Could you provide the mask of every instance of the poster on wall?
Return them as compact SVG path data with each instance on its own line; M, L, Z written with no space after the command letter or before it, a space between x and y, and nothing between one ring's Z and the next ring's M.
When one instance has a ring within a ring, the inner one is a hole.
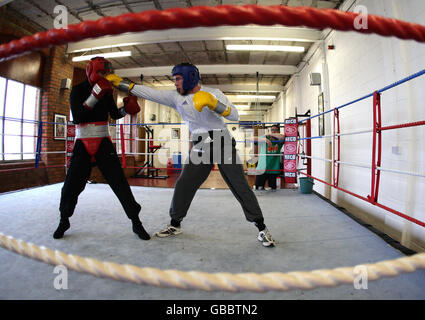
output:
M180 139L180 128L172 128L171 134L171 138L174 139Z
M65 140L66 130L66 115L56 114L54 116L54 139L57 140Z
M297 144L298 130L298 124L296 118L290 118L285 120L285 130L284 153L284 173L285 183L297 183L296 168Z

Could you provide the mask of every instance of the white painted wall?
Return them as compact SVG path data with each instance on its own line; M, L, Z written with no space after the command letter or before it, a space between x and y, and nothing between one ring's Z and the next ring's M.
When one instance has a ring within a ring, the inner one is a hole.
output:
M284 98L285 96L281 93L273 104L271 109L266 113L264 118L264 122L284 122L285 118L285 111L284 104L285 100Z
M286 117L294 114L297 107L299 115L311 108L312 115L317 114L317 96L321 91L325 91L325 110L329 110L366 95L419 71L425 69L425 44L420 44L414 41L403 41L393 37L383 37L352 32L336 32L332 31L296 76L292 77L285 93ZM321 182L316 182L313 189L399 241L404 245L418 251L425 251L425 229L385 210L376 207L362 200L332 188L331 193ZM424 126L382 132L382 167L425 174L425 128ZM425 220L425 178L382 172L378 202L424 222ZM425 120L425 98L425 75L382 94L382 125L388 125ZM344 3L346 10L352 4L350 11L357 5L365 5L369 13L423 24L425 20L425 4L423 0L351 0ZM371 165L372 144L372 133L366 133L341 137L341 161L359 164ZM342 132L372 129L372 97L368 99L340 109L340 123ZM341 165L339 186L365 197L370 193L371 169ZM332 139L314 139L312 143L313 157L332 159L330 152ZM331 182L331 167L323 161L313 160L312 176ZM321 72L324 83L320 87L308 85L310 72ZM326 134L331 134L333 117L332 113L325 115ZM312 136L318 135L317 118L312 120ZM326 50L329 44L335 45L335 50ZM325 78L328 69L329 80Z

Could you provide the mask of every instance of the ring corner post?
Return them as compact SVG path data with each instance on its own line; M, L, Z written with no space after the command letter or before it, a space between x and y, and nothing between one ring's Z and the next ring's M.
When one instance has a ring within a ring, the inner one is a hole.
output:
M42 123L43 122L39 121L38 132L37 136L36 149L35 166L35 168L38 168L39 166L41 152L42 136Z
M333 185L334 187L338 187L339 183L340 161L340 129L339 114L339 110L335 107L334 112L333 143L333 176Z
M306 122L306 137L310 139L307 139L306 142L306 155L308 156L307 161L307 173L310 177L312 174L312 167L311 158L312 154L311 147L311 121L309 118Z
M373 95L373 126L372 159L371 182L371 188L370 195L367 197L372 204L376 204L378 199L378 195L380 178L380 170L379 168L381 164L381 151L382 147L381 130L381 94L376 90Z

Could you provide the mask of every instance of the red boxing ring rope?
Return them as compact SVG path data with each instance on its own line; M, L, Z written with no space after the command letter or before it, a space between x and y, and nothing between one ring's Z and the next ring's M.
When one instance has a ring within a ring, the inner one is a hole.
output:
M368 34L373 33L383 36L393 36L403 39L425 42L425 26L374 15L368 15L368 29L356 29L354 23L359 14L351 12L345 12L333 9L320 9L309 7L270 6L252 5L236 6L230 5L212 6L199 6L187 8L173 8L161 11L151 10L138 13L128 13L113 17L106 17L93 21L85 21L78 24L69 25L66 29L54 29L21 38L0 46L0 61L28 52L56 45L61 45L86 39L129 32L138 32L152 30L162 30L174 28L212 27L226 25L238 26L250 24L265 25L304 26L319 29L330 28L341 31L354 31Z

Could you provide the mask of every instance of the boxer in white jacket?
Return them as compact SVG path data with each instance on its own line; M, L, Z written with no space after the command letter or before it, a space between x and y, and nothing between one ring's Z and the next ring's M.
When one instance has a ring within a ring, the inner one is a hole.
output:
M253 222L259 231L257 238L265 247L273 247L275 243L271 236L270 232L264 223L263 215L255 195L251 189L244 174L244 170L235 148L236 143L224 123L223 118L233 121L239 121L238 110L232 105L224 94L218 89L207 87L200 84L200 77L198 69L193 64L183 63L173 67L172 73L177 90L159 91L146 86L136 84L123 79L115 74L110 74L106 78L118 89L139 97L176 109L188 126L194 145L190 152L189 159L183 166L182 172L176 183L170 210L171 223L163 230L155 234L159 237L165 237L182 233L181 228L181 222L185 217L196 192L209 175L215 163L217 163L220 173L234 195L241 205L246 218L249 222Z

